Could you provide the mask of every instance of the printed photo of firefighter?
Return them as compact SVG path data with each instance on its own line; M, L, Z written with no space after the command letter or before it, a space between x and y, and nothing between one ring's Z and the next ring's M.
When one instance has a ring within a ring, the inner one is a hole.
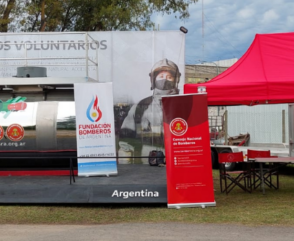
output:
M163 123L162 116L162 112L161 97L164 95L175 95L179 94L178 85L180 81L181 74L177 65L172 61L166 58L164 58L155 63L149 74L151 87L153 94L150 96L141 100L138 104L131 106L122 122L119 132L118 150L119 162L121 164L148 164L148 155L153 150L160 151L164 151Z

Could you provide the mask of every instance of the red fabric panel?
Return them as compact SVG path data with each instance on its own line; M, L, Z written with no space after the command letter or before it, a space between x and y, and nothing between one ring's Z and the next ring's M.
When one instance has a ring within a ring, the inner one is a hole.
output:
M244 161L243 156L243 152L237 152L233 153L219 153L218 155L218 159L219 163L236 162L242 162Z
M252 150L248 149L247 152L247 158L250 159L254 159L258 157L270 157L271 155L270 150Z
M68 176L70 175L70 171L68 170L20 170L18 171L0 171L0 176ZM74 170L74 174L76 177L77 173L77 170Z

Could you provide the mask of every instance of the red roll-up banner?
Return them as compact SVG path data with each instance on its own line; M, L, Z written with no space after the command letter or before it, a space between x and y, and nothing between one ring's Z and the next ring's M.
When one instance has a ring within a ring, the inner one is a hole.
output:
M208 116L207 94L196 94L194 95L188 95L166 96L162 98L164 130L167 179L167 184L168 208L194 207L198 207L215 206L212 171L211 153L210 144Z

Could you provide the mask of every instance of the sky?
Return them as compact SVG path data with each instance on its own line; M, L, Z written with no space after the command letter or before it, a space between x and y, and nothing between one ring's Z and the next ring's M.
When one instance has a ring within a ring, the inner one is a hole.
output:
M196 3L189 6L190 18L184 21L175 18L175 15L154 15L153 20L159 30L176 30L183 26L189 30L186 36L186 43L185 58L186 64L198 64L202 62L211 62L221 60L236 58L240 58L247 50L253 41L256 34L271 33L294 32L294 1L292 0L233 0L200 0Z

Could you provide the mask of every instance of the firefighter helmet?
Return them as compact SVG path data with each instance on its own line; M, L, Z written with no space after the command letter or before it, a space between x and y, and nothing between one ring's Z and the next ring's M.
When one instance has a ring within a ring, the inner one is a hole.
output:
M169 71L174 76L175 80L175 88L177 88L180 78L181 74L179 71L178 66L173 62L165 58L161 60L154 64L149 75L150 75L151 85L151 89L152 91L155 87L155 79L159 72L164 71Z

